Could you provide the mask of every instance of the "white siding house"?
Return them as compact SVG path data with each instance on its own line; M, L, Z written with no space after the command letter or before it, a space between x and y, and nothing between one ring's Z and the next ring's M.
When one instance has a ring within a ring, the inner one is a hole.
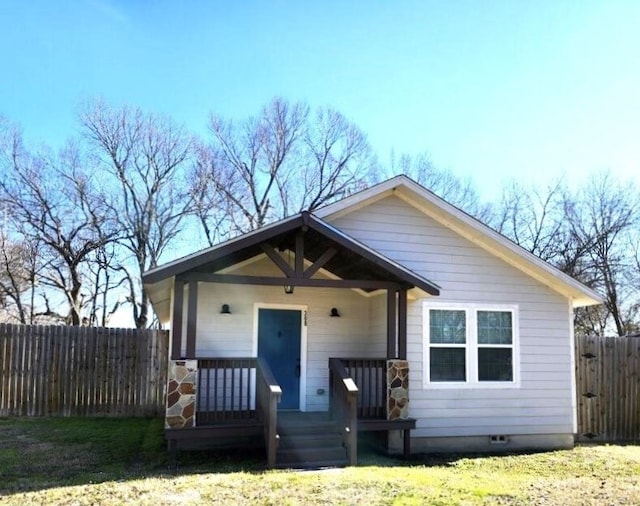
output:
M410 437L413 451L571 447L576 427L574 364L573 308L602 302L600 296L527 252L406 177L399 176L303 217L299 234L306 232L309 218L314 235L304 247L298 234L294 246L284 249L281 244L294 244L288 220L147 272L144 279L159 317L173 329L174 358L225 357L258 357L259 309L289 309L301 313L298 410L325 413L329 408L329 358L406 358L409 365L409 393L408 416L416 421ZM390 431L391 447L400 445L400 431ZM283 284L295 283L294 293L284 293ZM224 304L232 314L220 314ZM341 317L330 317L333 307Z

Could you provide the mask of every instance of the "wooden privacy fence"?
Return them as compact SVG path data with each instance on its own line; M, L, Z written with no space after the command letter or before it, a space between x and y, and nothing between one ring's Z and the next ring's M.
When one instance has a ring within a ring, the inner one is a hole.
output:
M164 389L166 384L168 356L168 331L57 326L35 326L0 324L0 416L61 416L73 415L96 416L151 416L164 414Z
M578 416L578 441L616 442L635 441L640 440L640 337L576 337L576 381Z

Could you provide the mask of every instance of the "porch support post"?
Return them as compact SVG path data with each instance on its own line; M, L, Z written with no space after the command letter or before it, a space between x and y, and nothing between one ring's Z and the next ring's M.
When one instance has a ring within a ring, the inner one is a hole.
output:
M396 332L397 328L396 319L396 297L397 291L394 289L388 289L387 292L387 358L397 358Z
M407 359L407 288L403 288L399 290L398 301L398 358L403 360Z
M172 315L172 326L171 359L176 360L181 358L182 338L183 311L184 293L184 281L177 278L174 281L174 289Z
M296 234L295 243L295 277L302 278L304 273L304 233L302 229Z
M188 286L188 300L187 323L187 332L186 355L187 358L195 358L196 352L197 311L198 293L198 281L189 281Z
M198 364L196 360L171 360L169 365L166 404L165 429L180 429L194 427L196 423L195 403L197 390ZM169 446L177 446L177 440L176 443Z

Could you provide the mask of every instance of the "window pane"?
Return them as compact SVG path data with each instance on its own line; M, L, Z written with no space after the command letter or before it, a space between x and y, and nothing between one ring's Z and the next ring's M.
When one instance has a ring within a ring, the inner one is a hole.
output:
M478 348L478 377L479 381L513 381L512 352L511 348Z
M430 348L430 380L433 382L455 381L466 382L466 373L465 348Z
M430 343L460 344L466 344L466 314L464 310L438 310L432 309L430 312Z
M512 313L507 311L478 311L477 315L478 335L478 344L512 344Z

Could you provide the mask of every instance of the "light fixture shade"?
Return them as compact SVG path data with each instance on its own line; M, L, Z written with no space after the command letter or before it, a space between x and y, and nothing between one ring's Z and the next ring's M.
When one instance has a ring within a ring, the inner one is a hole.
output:
M339 313L337 308L333 307L334 308L331 308L330 316L333 317L340 317L341 315Z
M294 292L294 286L292 285L284 285L284 292L287 294L293 294Z
M228 304L223 304L220 312L222 314L232 314L230 308Z

